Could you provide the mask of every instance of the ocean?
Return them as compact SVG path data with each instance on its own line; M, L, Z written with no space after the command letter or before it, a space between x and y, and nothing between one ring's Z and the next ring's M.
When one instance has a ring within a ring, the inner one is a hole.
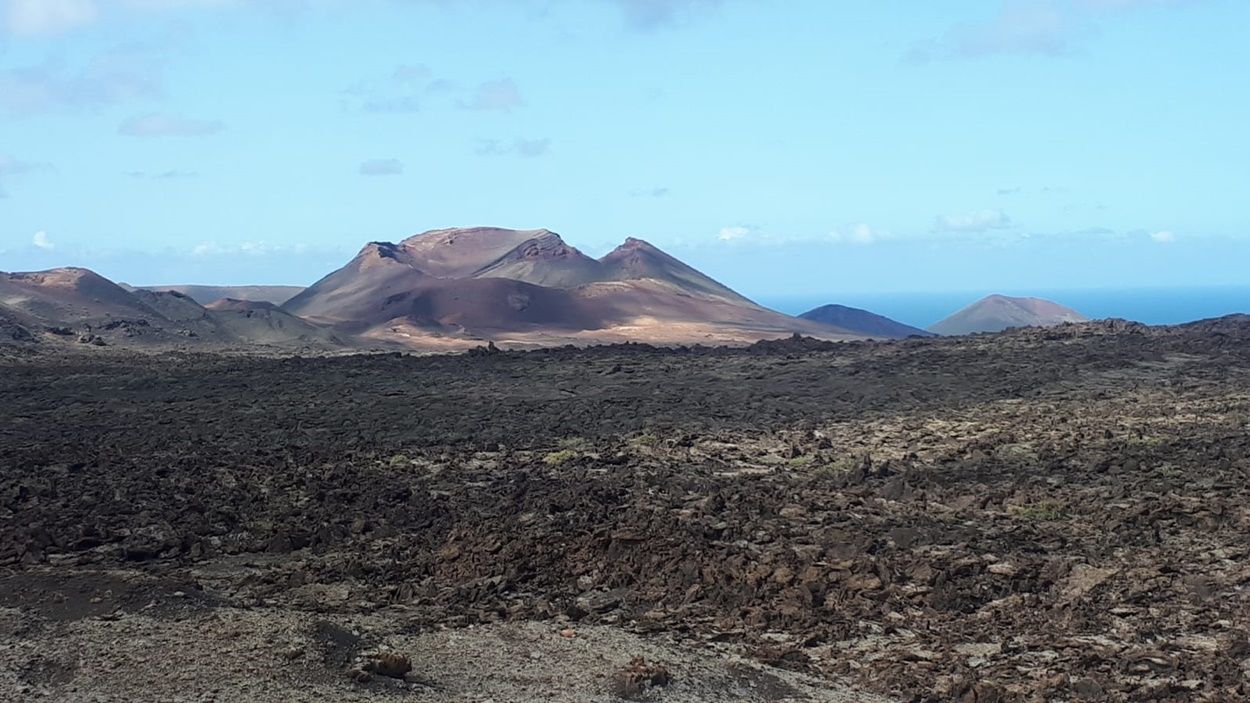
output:
M1149 324L1174 324L1235 313L1250 313L1250 286L1226 287L1038 290L998 291L1005 295L1043 298L1074 309L1090 318L1122 318ZM785 313L796 315L821 305L833 303L865 309L915 327L925 328L990 293L984 292L944 292L926 293L843 293L818 296L762 296L756 299L760 304Z

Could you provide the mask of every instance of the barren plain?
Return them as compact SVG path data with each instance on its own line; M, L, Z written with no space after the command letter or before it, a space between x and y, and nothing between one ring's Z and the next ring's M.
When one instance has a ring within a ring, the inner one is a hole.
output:
M398 354L271 358L135 353L103 347L48 354L16 346L0 351L0 700L434 700L1055 701L1225 701L1250 699L1250 320L1234 317L1166 329L1109 321L968 337L834 343L795 339L737 349L630 345L418 357ZM402 657L411 670L388 676L388 657Z

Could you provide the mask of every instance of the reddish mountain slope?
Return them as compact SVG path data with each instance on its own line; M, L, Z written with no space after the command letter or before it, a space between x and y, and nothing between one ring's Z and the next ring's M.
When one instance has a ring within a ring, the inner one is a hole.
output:
M87 269L67 267L37 272L15 273L0 273L0 304L12 310L48 324L70 324L119 318L142 318L155 314L153 310L120 286Z
M1076 311L1053 302L1036 298L1011 297L1000 295L990 295L929 327L929 331L944 335L957 335L981 332L996 332L1015 327L1039 327L1052 326L1068 322L1083 322L1089 319Z
M588 341L621 337L637 339L747 341L797 332L832 337L847 337L836 328L793 318L759 306L649 244L632 238L598 261L586 256L549 230L513 230L480 227L436 230L411 237L397 244L375 243L366 246L354 259L287 302L282 309L297 315L376 337L398 332L408 339L420 333L499 337L512 333L575 335Z

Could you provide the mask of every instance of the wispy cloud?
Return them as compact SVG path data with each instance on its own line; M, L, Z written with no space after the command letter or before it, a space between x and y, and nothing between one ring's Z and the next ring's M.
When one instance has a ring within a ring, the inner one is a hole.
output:
M864 245L869 245L881 240L890 238L890 233L865 223L858 223L836 229L829 234L829 240L836 243L840 243Z
M669 187L654 187L645 189L637 189L629 191L630 197L641 198L639 197L652 198L662 198L667 197L670 193Z
M99 15L99 9L95 0L7 0L3 7L6 28L15 34L28 35L58 33L79 27L95 21Z
M44 250L51 250L55 248L55 244L51 240L45 231L38 231L33 236L32 241L32 245L37 248Z
M753 229L745 226L736 225L738 226L727 226L720 229L717 235L717 239L724 242L732 242L744 240L752 234Z
M5 154L0 153L0 198L6 198L8 194L5 188L7 180L12 177L25 175L41 169L48 168L47 164L43 164L24 161Z
M915 44L908 57L920 61L945 58L974 58L988 55L1017 53L1026 54L1059 55L1067 52L1071 20L1056 3L1049 0L1006 0L992 17L985 20L958 24L950 28L941 38Z
M144 171L129 171L124 174L131 178L139 179L162 180L179 180L196 178L200 175L196 171L173 170L167 170L165 171L152 172Z
M196 137L209 136L222 132L225 124L218 120L204 120L173 114L149 114L130 118L122 122L118 128L118 133L127 136L144 138L165 137Z
M1070 53L1080 36L1092 34L1101 20L1146 8L1195 4L1200 0L1003 0L994 13L986 18L955 24L939 37L914 43L905 58L920 62L943 59L967 59L1010 54L1061 56Z
M15 115L34 114L58 110L95 109L137 100L154 99L164 97L163 78L164 58L158 53L134 47L116 47L95 55L81 67L71 67L59 59L0 71L0 110Z
M1173 231L1157 231L1150 234L1150 238L1154 241L1160 243L1171 243L1177 240Z
M423 64L400 64L386 78L362 80L340 92L349 105L365 112L378 113L411 113L420 111L427 95L445 90L450 84L444 80L435 78L431 69Z
M464 109L507 112L525 105L525 101L515 83L510 77L503 79L483 82L475 90L468 100L459 101L458 105Z
M29 36L59 34L86 27L93 24L109 15L130 12L161 12L193 7L224 7L251 4L249 0L0 0L0 26L12 34Z
M959 233L981 233L992 230L1011 228L1013 224L1009 216L999 210L988 209L969 213L938 216L935 221L933 229L938 232Z
M404 165L399 159L375 159L365 161L360 164L358 171L360 175L367 176L379 176L398 175L404 173Z
M496 156L513 155L525 158L534 158L547 154L552 144L550 138L531 139L516 138L509 142L493 139L480 140L475 152L478 156Z
M626 25L630 28L641 31L650 31L682 23L705 14L721 5L723 0L612 0L622 11Z

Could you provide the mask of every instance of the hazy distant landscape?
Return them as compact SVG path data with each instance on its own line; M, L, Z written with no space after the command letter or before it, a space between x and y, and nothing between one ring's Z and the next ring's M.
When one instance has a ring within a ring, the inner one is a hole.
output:
M1218 287L1092 289L1008 289L993 291L1009 295L1036 297L1057 301L1080 311L1093 319L1120 318L1155 325L1177 324L1242 312L1250 308L1250 286L1222 286ZM798 314L831 301L871 310L909 325L926 328L956 310L981 298L991 291L894 293L888 294L865 294L852 291L808 296L759 296L759 303L788 314Z

